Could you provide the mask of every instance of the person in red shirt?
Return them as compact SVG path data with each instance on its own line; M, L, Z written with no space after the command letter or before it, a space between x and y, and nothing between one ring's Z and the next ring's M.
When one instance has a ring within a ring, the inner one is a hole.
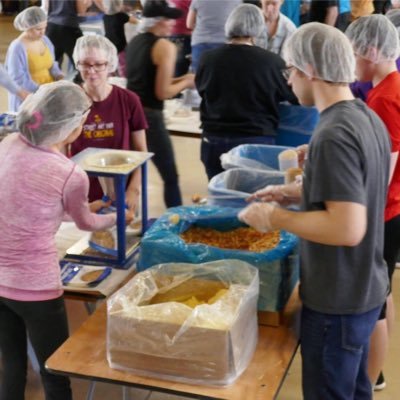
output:
M386 125L391 141L391 166L387 201L385 211L385 236L384 257L388 267L389 279L391 280L400 248L400 163L398 159L400 148L400 74L397 70L396 61L400 50L398 33L395 27L385 16L377 14L360 18L352 23L346 31L347 35L352 43L356 57L356 75L360 81L372 81L373 88L369 91L366 101L367 105L377 113ZM394 324L394 308L392 295L390 292L386 304L386 310L383 310L372 337L369 358L369 375L372 382L378 382L374 390L378 390L386 386L381 372L388 347L388 340Z
M191 30L186 27L186 20L190 5L191 0L170 0L174 7L181 9L183 13L181 17L176 20L175 25L172 30L171 36L168 38L177 45L178 51L175 72L175 77L181 76L185 74L189 71L190 61L189 57L191 53Z
M145 131L147 123L139 97L134 93L120 87L109 84L107 79L110 72L114 72L117 67L118 61L116 47L105 37L98 35L87 35L78 39L73 54L74 60L81 74L83 81L82 87L93 102L90 112L83 127L82 134L71 144L70 153L74 155L88 147L110 148L124 150L147 151ZM132 175L126 189L126 203L133 214L139 205L141 178L140 171L138 168ZM89 197L90 201L100 199L103 193L97 178L91 178Z

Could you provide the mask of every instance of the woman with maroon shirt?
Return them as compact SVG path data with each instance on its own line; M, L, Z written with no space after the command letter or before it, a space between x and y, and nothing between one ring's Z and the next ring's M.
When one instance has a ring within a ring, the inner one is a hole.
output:
M139 97L134 93L125 89L109 84L107 80L109 73L115 71L118 61L116 48L107 38L97 35L90 35L79 38L76 44L73 55L77 68L80 72L83 80L82 86L93 102L91 109L83 128L82 133L71 146L71 156L89 147L110 148L124 150L147 151L145 132L147 124ZM138 168L132 175L126 189L126 203L133 214L138 206L141 181L140 171ZM101 198L103 193L97 179L93 178L91 182L89 197L90 201Z

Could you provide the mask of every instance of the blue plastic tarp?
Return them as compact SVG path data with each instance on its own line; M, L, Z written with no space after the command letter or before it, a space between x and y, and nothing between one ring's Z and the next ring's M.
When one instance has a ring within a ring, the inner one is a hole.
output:
M296 236L282 230L279 245L273 249L259 253L241 250L223 249L203 244L187 244L179 235L194 225L201 227L225 231L234 229L245 225L237 219L237 209L228 207L204 206L192 206L171 208L163 216L159 218L145 234L141 242L140 256L137 267L139 272L158 264L174 262L199 264L212 261L230 259L236 259L244 261L258 268L260 276L260 293L258 305L260 310L277 311L283 308L298 279L298 265L297 246L298 240Z

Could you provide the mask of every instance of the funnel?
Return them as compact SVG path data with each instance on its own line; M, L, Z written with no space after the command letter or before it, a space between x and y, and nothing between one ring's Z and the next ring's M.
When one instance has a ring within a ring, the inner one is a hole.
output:
M125 167L134 165L138 164L138 160L129 154L122 154L115 152L102 152L86 157L85 160L85 164L99 168L105 168L103 169L112 168Z
M105 171L109 168L123 168L137 164L137 159L130 154L122 154L118 152L106 151L89 156L85 158L85 165L92 166L98 168L104 169ZM115 193L114 180L113 178L109 178L98 176L98 179L102 189L104 195L108 197L110 200L115 201L116 197Z

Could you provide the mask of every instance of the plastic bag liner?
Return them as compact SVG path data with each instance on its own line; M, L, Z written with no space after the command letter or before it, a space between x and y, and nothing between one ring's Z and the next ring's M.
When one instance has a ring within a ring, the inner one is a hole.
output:
M279 113L280 121L277 129L276 144L284 146L297 146L303 144L307 144L311 138L311 136L319 120L319 111L314 107L306 107L298 105L292 105L288 103L279 103Z
M245 262L234 260L225 260L196 265L181 263L172 263L158 265L138 274L123 287L107 300L107 357L110 367L158 378L208 385L228 385L238 378L248 365L256 347L258 337L257 314L256 306L259 286L257 269ZM226 288L225 294L212 304L202 304L193 308L178 302L179 299L194 295L205 298L213 294L220 287Z
M252 144L244 144L235 147L228 152L221 155L221 164L224 169L241 168L279 171L279 166L278 155L283 151L291 148L292 147L270 145Z
M297 247L298 240L296 236L282 230L279 245L273 249L258 253L250 251L223 249L203 244L187 244L179 235L193 225L225 231L234 229L245 225L237 219L238 210L234 208L211 206L183 206L170 209L151 226L142 239L140 254L137 266L138 271L142 271L154 265L171 262L180 262L198 264L217 260L232 259L242 260L254 266L259 270L260 282L258 309L265 311L280 311L285 305L299 277L299 271Z
M221 196L220 198L216 197L209 200L210 204L231 207L244 207L248 204L246 201L246 197L258 190L263 188L268 185L276 185L284 183L284 172L272 171L253 170L246 168L232 168L214 176L210 181L208 185L208 191L211 196Z

